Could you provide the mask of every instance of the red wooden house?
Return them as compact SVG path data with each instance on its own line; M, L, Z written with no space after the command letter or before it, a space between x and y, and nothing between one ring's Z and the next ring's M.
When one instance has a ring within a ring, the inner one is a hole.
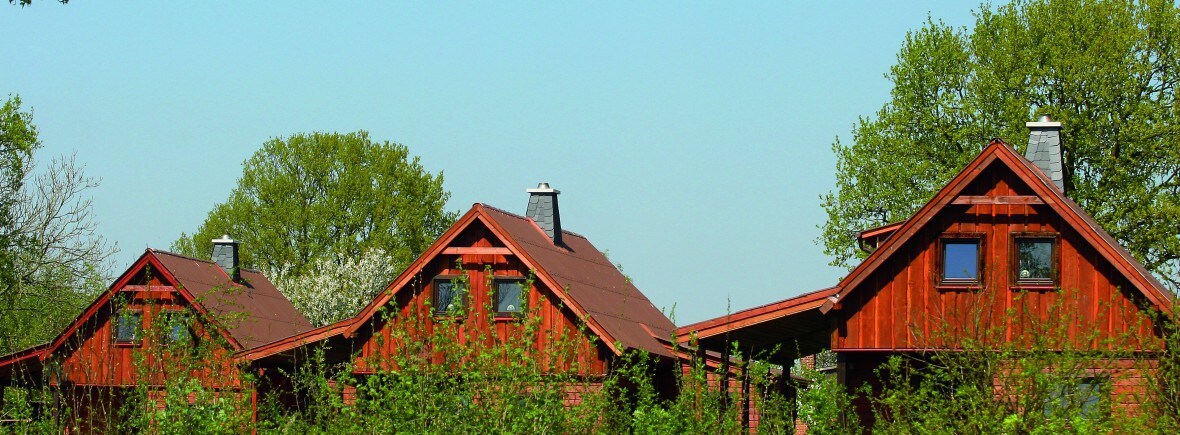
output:
M0 358L0 380L5 385L50 386L72 411L74 422L84 428L109 423L128 392L134 388L146 388L158 398L169 376L192 376L208 389L231 394L251 394L251 386L244 383L232 354L312 329L311 325L260 272L237 267L237 244L230 239L214 240L215 262L149 249L65 329L53 341ZM185 367L178 364L198 347L204 350L196 364ZM175 372L176 367L183 367L184 373Z
M1001 141L994 141L908 220L861 232L861 246L872 253L834 287L680 328L678 334L686 340L695 333L702 346L719 350L737 341L745 352L766 351L779 345L779 352L768 356L782 362L826 348L838 354L837 374L850 389L875 381L873 369L890 356L957 348L956 336L987 330L993 343L1024 345L1031 334L1043 333L1042 325L1063 321L1063 313L1072 316L1060 331L1081 348L1116 346L1149 351L1161 345L1160 331L1150 318L1152 312L1172 315L1173 296L1133 257L1063 192L1060 159L1060 123L1044 120L1028 124L1032 132L1026 158ZM1112 377L1111 400L1117 401L1120 393L1143 387L1135 372Z
M527 217L477 203L415 260L393 283L355 317L241 353L238 357L262 367L291 367L312 348L324 346L330 362L349 362L359 376L397 369L393 356L406 345L396 333L410 328L427 337L441 327L459 328L458 340L506 340L521 333L520 313L526 311L540 317L540 334L531 346L539 357L552 352L553 336L572 337L576 344L576 369L590 379L605 375L617 357L631 350L644 351L659 358L657 382L663 390L674 389L675 358L668 344L675 326L584 236L562 229L556 191L545 184L531 190Z

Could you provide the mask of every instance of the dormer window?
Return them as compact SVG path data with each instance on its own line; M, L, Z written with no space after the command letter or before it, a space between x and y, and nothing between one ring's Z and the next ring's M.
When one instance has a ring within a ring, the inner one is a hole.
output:
M463 312L467 298L467 293L466 284L456 276L440 276L434 280L434 293L433 297L434 305L434 314L437 316L454 316Z
M983 267L982 236L973 234L956 234L942 237L939 242L939 270L940 286L977 286L981 284Z
M1056 284L1057 267L1057 235L1053 233L1014 233L1012 239L1012 250L1011 257L1013 282L1019 285L1044 286L1052 286Z
M498 315L510 315L522 312L522 304L526 302L523 291L524 281L520 279L497 279L494 281L496 306Z

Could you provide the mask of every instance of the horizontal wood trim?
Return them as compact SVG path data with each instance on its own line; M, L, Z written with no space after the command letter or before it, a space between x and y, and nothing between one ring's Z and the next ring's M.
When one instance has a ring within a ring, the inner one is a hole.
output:
M320 341L342 333L355 322L355 318L350 318L296 335L251 349L239 352L234 357L235 361L251 361L288 351L306 344Z
M860 232L858 237L862 239L880 236L894 233L906 222L904 221L887 224L879 227L867 229Z
M504 247L447 247L442 252L442 254L453 255L512 255L511 249Z
M964 205L1008 204L1026 205L1039 204L1044 204L1044 202L1039 196L1027 196L1023 195L1017 196L973 196L963 195L955 198L952 202L953 204Z
M829 301L828 297L836 292L834 288L811 294L804 295L781 302L736 313L711 320L681 327L676 330L676 337L679 342L684 343L690 342L694 334L697 339L711 337L760 324L773 320L794 315L810 310L819 308Z
M120 289L121 291L138 292L172 292L176 291L175 287L171 286L157 285L126 285Z

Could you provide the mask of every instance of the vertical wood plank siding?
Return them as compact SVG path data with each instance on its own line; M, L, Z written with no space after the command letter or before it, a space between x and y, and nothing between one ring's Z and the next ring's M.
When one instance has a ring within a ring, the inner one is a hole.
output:
M440 322L431 313L432 285L436 277L463 274L468 278L469 288L467 306L471 308L461 322L449 321L448 327L458 328L459 339L462 344L484 337L502 343L523 333L522 320L494 315L495 308L494 289L489 286L489 278L526 278L530 272L519 259L511 255L473 254L440 254L428 263L419 275L408 284L412 291L397 291L397 297L386 307L387 313L376 316L357 332L361 349L354 361L356 374L366 374L397 369L393 364L394 357L401 347L393 331L414 330L412 335L427 336L434 333ZM613 353L587 331L579 329L577 317L569 308L562 306L556 295L538 280L534 280L531 288L522 289L522 301L528 301L528 310L540 316L541 330L534 345L538 355L544 357L553 341L552 336L566 336L577 341L576 368L590 376L604 375ZM457 247L505 247L486 227L477 223L465 229L450 245ZM457 259L462 261L462 270L456 266ZM442 360L442 355L433 355L434 360Z
M53 381L56 385L63 381L80 386L132 387L142 385L159 386L164 384L164 366L170 362L158 356L168 352L161 350L158 338L142 333L152 329L153 323L161 319L164 312L189 308L187 303L169 286L155 277L146 283L148 291L124 288L120 292L125 302L107 304L86 322L56 353L60 359L62 378ZM232 351L227 348L215 348L209 360L210 366L191 374L209 388L241 388L243 383L232 361ZM114 313L118 307L142 312L142 328L140 340L136 344L114 342ZM207 329L197 322L193 329L199 340L207 342L213 339Z
M893 261L875 271L838 311L833 340L833 350L900 350L952 346L939 340L949 332L961 334L976 332L982 327L1001 328L1005 340L1018 340L1052 318L1076 314L1078 319L1069 326L1067 333L1071 339L1082 339L1097 329L1106 338L1128 335L1135 337L1131 344L1149 348L1160 344L1150 322L1143 315L1148 304L1102 256L1045 204L964 204L949 206L918 234L892 254ZM1058 280L1056 288L1021 288L1012 277L1012 234L1021 232L1058 233ZM939 286L939 235L955 233L982 233L984 265L981 271L982 285L976 289L955 289ZM963 191L963 195L994 196L1034 195L1033 191L1015 174L999 165L992 165Z

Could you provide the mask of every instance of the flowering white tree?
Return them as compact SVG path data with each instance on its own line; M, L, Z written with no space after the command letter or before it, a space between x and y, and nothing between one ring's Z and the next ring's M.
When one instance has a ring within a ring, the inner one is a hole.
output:
M373 249L358 257L340 254L328 255L315 260L305 273L292 273L292 268L287 266L267 274L275 285L310 322L317 327L329 324L355 315L394 279L393 258L381 249Z

